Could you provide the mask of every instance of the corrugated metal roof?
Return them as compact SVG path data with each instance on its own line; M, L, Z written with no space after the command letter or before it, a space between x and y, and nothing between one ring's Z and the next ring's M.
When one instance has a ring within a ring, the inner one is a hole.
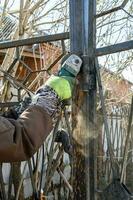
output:
M2 24L0 28L0 41L5 41L11 39L12 34L14 31L17 24L17 20L16 18L11 16L11 15L8 14L2 18ZM1 14L1 8L0 10L0 16Z

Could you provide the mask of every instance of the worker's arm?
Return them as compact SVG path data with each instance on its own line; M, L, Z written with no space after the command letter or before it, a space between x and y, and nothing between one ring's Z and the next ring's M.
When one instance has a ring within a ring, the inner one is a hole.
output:
M17 120L2 118L4 117L0 117L0 162L10 162L26 160L32 156L38 149L43 143L45 139L52 129L52 123L57 117L61 108L61 104L62 100L67 100L65 99L71 98L73 86L74 86L75 78L79 71L82 64L82 60L76 55L70 55L65 61L62 66L57 76L51 76L48 80L36 93L34 100L29 108L23 112Z
M0 117L0 162L10 162L26 160L32 156L38 149L42 144L45 139L52 129L52 122L51 118L47 113L45 110L38 106L31 106L25 111L21 115L18 120L9 119L9 120L3 117Z

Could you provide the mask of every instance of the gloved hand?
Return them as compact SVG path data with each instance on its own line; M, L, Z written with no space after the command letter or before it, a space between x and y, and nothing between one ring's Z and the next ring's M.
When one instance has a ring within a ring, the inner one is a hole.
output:
M70 140L69 135L66 130L62 129L60 130L58 130L56 134L55 141L55 142L60 143L62 144L64 151L70 155L72 155L72 146Z
M64 100L70 99L72 95L72 91L74 86L75 80L76 82L76 77L80 70L82 64L82 60L77 55L73 54L69 56L68 57L63 63L57 75L58 76L53 75L49 78L43 86L37 90L36 95L33 97L32 104L38 105L42 107L47 111L49 115L53 117L56 114L54 113L58 113L61 107L61 101Z

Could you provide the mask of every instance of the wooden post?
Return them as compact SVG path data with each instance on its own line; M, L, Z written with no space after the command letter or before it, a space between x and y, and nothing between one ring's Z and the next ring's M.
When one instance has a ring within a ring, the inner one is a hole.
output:
M95 0L74 0L70 2L70 36L71 52L77 54L81 56L83 60L83 66L79 82L80 82L79 86L80 87L76 88L73 100L72 112L73 130L74 153L73 168L73 183L74 195L73 199L86 200L96 200L95 191L96 183L95 185L96 175L96 152L96 148L95 143L96 139L95 132L95 113L96 91L96 84L95 61L95 55L94 57L95 49L95 40L96 42L95 33L96 26L95 23L95 17L96 4Z

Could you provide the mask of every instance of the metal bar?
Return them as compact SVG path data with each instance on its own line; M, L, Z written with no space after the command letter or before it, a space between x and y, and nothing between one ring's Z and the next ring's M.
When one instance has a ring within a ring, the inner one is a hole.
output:
M57 169L57 168L60 164L60 160L63 155L64 151L63 152L63 147L60 147L57 155L56 158L52 164L51 162L49 177L48 175L47 180L44 191L44 194L47 194L50 186L51 180L54 174Z
M64 40L61 40L62 52L64 55L66 53L66 49Z
M44 153L45 155L44 150L44 143L42 146L42 158L41 171L40 178L39 189L38 193L40 199L41 196L42 182L43 179L44 167L45 156Z
M80 0L75 0L71 1L71 0L69 1L70 7L70 38L71 42L70 45L71 52L73 52L77 54L81 54L82 56L82 27L81 29L82 25L82 1Z
M22 83L24 86L26 84L32 73L30 71L24 79Z
M115 12L121 9L121 6L117 6L117 7L111 9L103 12L96 15L96 19L97 18L104 16L113 12Z
M2 163L0 163L0 184L1 190L2 200L7 200L6 195L4 183L2 172Z
M54 61L54 62L50 64L50 65L46 70L46 71L50 71L57 63L60 59L61 61L61 59L64 55L64 53L63 53L57 57Z
M47 184L49 180L49 175L50 177L52 163L54 154L54 143L56 135L59 125L61 118L61 113L58 118L54 128L53 131L53 135L50 148L49 153L48 161L46 175L45 179L46 179L45 185L44 188L44 193L46 193L48 185Z
M113 147L111 141L111 137L109 132L109 128L107 118L108 120L107 115L105 103L103 92L103 90L101 78L99 67L98 60L96 57L96 66L97 80L99 89L99 93L102 109L103 114L104 126L106 135L108 147L109 153L111 163L112 173L113 171L113 176L114 178L119 176L116 175L118 175L117 172L116 163L114 161L114 156Z
M73 117L78 115L77 114L74 108L75 103L77 106L77 101L74 97L73 99L72 112L72 126L73 131L72 135L73 139L73 153L72 174L71 172L72 179L71 183L73 188L73 195L72 199L86 199L85 176L84 161L84 157L81 153L81 155L78 155L78 149L80 153L81 152L85 150L84 149L80 148L79 149L80 145L79 143L79 148L76 141L76 137L80 138L81 136L81 134L79 130L81 130L76 116L75 118ZM71 52L79 55L83 55L82 46L82 23L83 25L82 16L82 11L83 13L82 5L82 1L80 0L72 0L74 1L69 0L69 4L70 4L69 8L70 18L70 48ZM74 122L77 122L77 126L76 123L74 126ZM76 129L78 130L76 133ZM81 182L81 178L82 176L82 180ZM82 143L82 142L83 141L79 142ZM81 145L84 146L84 144ZM76 93L74 96L75 97Z
M69 39L69 34L67 31L66 33L58 34L54 35L44 36L37 37L26 39L12 41L2 42L0 42L0 49L12 48L15 47L27 45L31 45L37 43L35 44L46 42L50 42L54 41L61 40ZM125 42L124 42L108 46L107 47L97 48L95 53L97 57L98 56L101 56L109 54L116 53L121 51L125 51L128 50L133 49L133 40ZM80 54L81 54L82 45L80 45L80 42L77 44L79 44L75 53ZM81 28L79 33L77 30L77 32L79 36L77 39L79 42L80 40L81 34ZM71 35L72 40L76 40L75 35L75 34L70 33ZM73 48L71 46L71 52L74 52L75 47L76 49L76 44Z
M29 162L25 162L23 170L20 181L18 187L18 189L16 195L15 200L19 200L19 197L21 189L23 184L25 171L26 171L26 167L28 163Z
M73 124L73 135L74 147L73 145L74 153L73 157L74 163L73 176L74 182L73 180L74 188L73 186L74 194L74 199L89 200L95 200L95 188L96 171L95 167L96 167L95 163L96 159L95 150L96 150L95 145L95 137L91 139L90 135L93 135L92 131L92 127L94 127L95 115L96 78L95 67L95 51L96 35L95 31L96 27L95 19L96 11L96 4L95 0L70 0L70 38L71 52L82 56L83 60L83 64L80 82L81 87L76 90L73 100L73 120L72 118ZM80 99L83 102L80 105ZM79 108L74 108L76 103L76 106Z
M7 71L7 73L10 73L13 68L16 64L18 60L18 58L15 58L9 67Z
M20 59L19 62L27 69L31 72L32 72L32 70L24 61Z
M0 108L9 107L15 106L20 104L20 102L6 102L4 103L0 103Z
M34 200L38 200L38 196L37 198L38 195L37 194L36 185L35 185L33 173L32 168L31 162L32 161L28 160L28 164L29 170L31 181L33 192L33 196Z
M12 184L13 180L12 182L13 169L12 163L11 162L10 167L11 165L9 178L8 189L8 199L11 199L11 194L12 188Z
M56 41L69 39L69 32L65 32L65 33L54 34L52 35L42 36L30 38L18 40L8 41L4 42L0 42L0 49L12 48L14 47L31 45L41 43L48 42L52 42Z
M133 40L131 40L129 41L120 43L108 46L107 47L97 48L95 54L97 56L101 56L109 54L111 54L119 52L128 50L133 49Z
M28 93L32 93L30 92L32 91L28 90L28 88L27 88L20 82L15 79L15 77L13 77L8 73L7 72L0 69L1 72L4 73L5 78L16 88L18 89L22 88L23 89Z
M59 174L63 180L65 184L72 194L73 190L72 186L69 184L69 183L67 179L63 173L62 172L60 168L58 167L57 166L57 170Z
M103 12L96 15L96 19L97 18L104 16L113 12L115 12L119 10L120 10L125 7L129 0L124 0L122 4L121 5L111 9Z
M87 59L85 62L83 73L85 73L83 75L85 78L85 90L87 87L88 84L88 91L86 89L85 93L86 92L85 102L83 109L85 109L84 111L84 115L86 122L86 128L85 143L86 147L85 151L86 155L88 155L86 159L86 179L87 185L86 183L87 196L87 200L95 200L97 199L96 195L97 181L97 168L96 170L97 162L96 151L97 145L96 147L97 138L97 134L94 128L96 123L96 80L95 59L96 38L96 18L94 17L96 14L96 0L88 0L88 11L87 8L87 4L86 0L84 0L84 5L85 9L83 13L87 13L85 14L84 15L84 28L86 31L86 35L84 35L85 40L84 41L84 47L86 44L86 51L84 55L85 55ZM88 20L85 19L88 18ZM88 28L87 26L88 23Z
M131 106L130 110L129 119L127 130L127 134L125 144L124 153L122 167L121 174L121 178L120 179L121 183L122 183L124 176L124 175L126 168L128 156L129 144L129 142L131 138L130 138L132 126L133 112L133 95L132 97Z

